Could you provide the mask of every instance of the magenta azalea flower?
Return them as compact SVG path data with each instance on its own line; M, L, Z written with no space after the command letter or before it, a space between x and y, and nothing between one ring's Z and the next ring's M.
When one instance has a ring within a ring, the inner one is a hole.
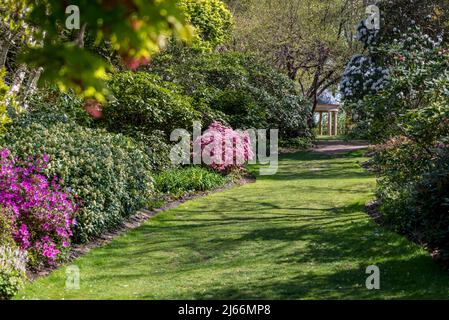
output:
M72 229L76 222L74 218L77 207L70 194L63 192L58 180L54 177L50 183L43 173L49 159L48 154L35 161L30 156L25 162L17 158L11 159L9 149L0 150L0 206L11 212L10 216L13 226L12 235L17 244L23 249L29 251L42 261L51 264L56 260L62 249L69 247L70 239L73 233Z

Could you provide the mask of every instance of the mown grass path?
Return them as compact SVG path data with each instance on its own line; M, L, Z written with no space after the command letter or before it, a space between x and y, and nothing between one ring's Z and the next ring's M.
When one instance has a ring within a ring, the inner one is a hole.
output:
M108 245L95 249L73 262L81 269L81 290L65 290L65 268L60 269L28 286L15 298L88 299L272 299L385 298L449 298L449 275L433 262L426 252L404 238L375 225L364 212L364 204L373 197L375 178L358 165L363 159L361 150L349 154L301 153L286 155L281 158L278 175L258 177L257 182L188 202L175 209L161 213L140 227L118 238ZM373 291L365 289L366 267L373 264L379 266L381 273L381 289Z

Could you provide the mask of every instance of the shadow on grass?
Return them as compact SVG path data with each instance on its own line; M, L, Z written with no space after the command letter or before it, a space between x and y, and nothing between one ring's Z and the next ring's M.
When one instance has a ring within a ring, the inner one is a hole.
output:
M259 251L251 253L254 262L265 260L271 262L273 269L270 276L259 270L254 270L255 274L245 283L238 281L228 281L220 275L211 274L211 279L217 284L196 290L193 283L191 293L195 299L289 299L316 298L373 298L387 296L398 298L438 298L447 297L448 291L444 286L431 287L438 281L444 281L449 289L449 278L429 257L417 253L406 239L379 229L360 215L363 206L359 204L353 204L331 210L338 215L331 218L326 214L322 216L311 215L296 219L290 214L271 217L257 216L250 219L246 217L224 217L220 219L181 219L171 218L166 226L148 225L142 227L139 231L140 236L129 242L115 244L112 250L120 251L121 259L108 264L112 268L121 268L124 264L155 252L171 252L175 250L183 253L178 256L174 267L168 271L173 277L181 276L186 272L205 272L211 266L225 270L236 263L244 268L249 266L245 258L248 244L259 244ZM366 267L373 264L380 266L382 291L378 293L365 289ZM291 271L288 279L276 276L276 269L282 270L284 267ZM145 280L146 274L135 274L134 280ZM320 266L320 270L311 271L307 266ZM131 246L137 249L130 252L123 250ZM160 242L158 235L163 236L165 241ZM126 274L126 281L134 275ZM206 238L206 233L215 235ZM233 229L232 233L222 232ZM223 281L232 284L223 285Z
M402 260L394 259L386 261L378 265L381 271L381 290L368 290L364 282L368 276L365 272L366 266L356 266L348 269L320 275L310 272L304 271L286 280L280 280L275 277L261 279L256 282L249 282L244 285L222 287L218 289L209 289L195 294L195 299L313 299L384 299L386 295L395 299L432 299L447 298L447 292L430 287L425 278L416 278L415 274L420 272L422 267L428 265L428 258L420 256ZM409 275L396 271L398 270L408 271ZM403 286L408 282L410 286Z
M324 179L360 179L372 177L372 173L365 170L360 170L360 168L353 165L355 161L363 156L365 150L357 150L346 154L339 154L331 155L319 153L301 152L289 154L281 155L278 171L275 175L261 176L257 177L259 181L270 180L287 180ZM260 165L251 166L251 171L257 173Z
M182 205L176 209L161 213L139 228L131 231L102 248L95 249L79 261L83 272L83 282L99 285L82 291L86 295L110 297L121 294L100 291L127 285L142 299L160 297L175 299L252 299L363 298L448 298L449 278L424 252L404 238L380 228L369 220L364 213L364 202L371 191L363 189L365 185L370 189L371 176L353 164L364 152L356 151L346 155L333 155L298 153L283 156L278 176L259 177L259 182ZM373 264L379 266L381 271L381 291L370 291L365 288L366 267ZM64 283L65 273L59 272L56 276ZM339 179L360 179L345 182ZM301 184L300 179L311 179ZM46 281L53 283L50 276ZM314 167L321 170L311 171Z

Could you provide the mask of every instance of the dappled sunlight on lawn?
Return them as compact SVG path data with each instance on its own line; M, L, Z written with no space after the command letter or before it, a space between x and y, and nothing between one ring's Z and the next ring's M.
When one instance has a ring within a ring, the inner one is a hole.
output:
M81 291L68 291L63 289L65 277L63 268L27 287L17 298L70 298L215 299L254 299L365 298L444 298L448 295L449 277L431 259L426 252L402 237L375 225L364 212L364 204L372 198L375 181L374 177L359 166L364 159L359 151L346 156L300 153L282 156L277 176L259 177L257 182L187 202L177 208L161 213L142 226L120 237L105 247L96 249L74 262L81 270ZM371 291L365 288L366 267L373 264L378 265L381 271L381 291Z

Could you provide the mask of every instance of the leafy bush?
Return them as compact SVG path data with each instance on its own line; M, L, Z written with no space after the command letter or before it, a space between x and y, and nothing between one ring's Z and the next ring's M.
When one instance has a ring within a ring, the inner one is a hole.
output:
M201 157L204 164L216 170L223 172L228 172L234 169L239 169L247 162L253 159L254 155L252 149L250 137L247 132L235 131L231 128L226 127L220 123L214 121L202 135L196 139L193 143L200 146L201 150ZM193 154L194 157L199 155Z
M449 261L449 226L447 200L447 174L449 135L449 76L447 72L449 57L449 50L442 45L442 39L435 39L424 33L421 27L416 25L409 28L406 34L397 38L394 42L376 49L376 54L389 60L388 79L384 81L382 86L375 95L362 96L358 103L358 114L363 116L358 122L364 125L366 135L373 141L379 143L373 163L379 176L377 194L382 204L381 209L385 219L394 229L412 236L418 241L425 244L430 248L440 250L445 258Z
M0 151L0 206L13 213L10 215L12 235L20 248L28 251L33 258L33 263L37 264L41 262L52 264L69 248L72 234L72 227L75 223L74 215L76 210L76 205L71 195L62 190L56 177L50 181L42 174L48 163L48 159L46 155L36 160L29 156L26 161L10 157L10 151L5 149Z
M295 83L286 76L249 55L228 52L224 53L193 54L187 50L181 51L168 51L161 55L156 57L149 70L158 74L166 80L172 81L181 87L184 94L193 98L193 105L202 112L204 123L207 125L217 120L238 129L253 128L261 128L280 129L280 138L287 138L312 135L307 125L307 116L310 112L311 104L299 94ZM205 104L209 108L204 108Z
M143 150L143 146L122 135L113 134L100 130L86 128L70 123L57 123L47 126L36 123L20 126L20 120L17 125L13 127L3 139L3 145L9 148L13 154L24 158L36 154L48 154L50 161L44 172L47 177L58 176L63 190L69 190L81 199L80 208L74 232L75 241L85 241L92 237L97 236L121 222L123 218L132 214L137 210L145 206L152 194L151 162L148 156Z
M196 191L205 191L214 189L222 186L228 182L229 178L208 169L202 167L198 167L190 166L192 167L187 167L168 170L160 173L155 176L155 189L158 193L171 195L177 197Z
M418 147L414 142L403 137L398 139L393 139L386 144L376 148L376 154L374 164L380 176L377 193L382 203L381 209L385 216L386 222L399 232L403 232L411 235L418 241L425 244L430 248L441 250L445 259L449 261L449 191L449 145L442 144L431 147L435 154L429 154Z
M412 211L412 217L413 227L420 231L424 236L421 241L428 243L431 248L439 248L442 252L442 259L449 261L449 174L449 146L446 146L445 155L439 162L434 170L424 174L420 180L416 184L412 191L409 207Z
M115 75L110 83L110 87L115 99L115 100L104 108L104 121L108 130L119 132L125 132L129 134L137 131L145 135L150 135L156 130L163 131L167 138L173 130L178 128L187 129L191 128L193 120L200 118L200 114L194 110L188 97L182 96L178 87L171 83L165 82L157 76L142 72L135 73L129 72L123 72Z
M74 95L62 93L52 88L47 88L39 91L30 99L28 109L18 117L14 119L14 125L22 127L37 123L46 126L61 123L76 125L92 128L99 128L104 127L105 122L101 120L94 120L83 107L83 101ZM149 156L151 167L155 170L162 170L170 167L169 155L170 147L166 142L167 138L165 133L159 130L154 130L150 133L144 134L142 132L134 130L131 126L129 128L118 130L118 126L112 126L111 130L118 131L127 136L131 137L141 145L145 146L145 150Z
M266 118L266 112L252 96L242 90L228 89L217 94L211 102L212 106L226 115L228 115L226 119L230 126L241 128L250 128L258 125L262 127L267 127Z
M38 123L45 125L61 122L65 123L69 122L73 122L83 126L90 127L94 125L94 120L86 111L83 107L83 99L80 98L71 93L61 93L58 89L51 87L47 87L39 90L29 98L27 112L20 114L20 120L24 125L32 123Z
M167 138L165 133L159 130L155 130L148 134L144 134L140 132L136 131L124 131L123 134L130 137L140 145L143 151L145 151L149 159L149 163L153 172L157 172L165 170L173 167L170 158L171 145L166 142Z
M23 285L26 279L26 266L27 260L26 253L19 249L15 247L0 245L0 300L4 300L9 299L18 293L18 292Z
M219 0L180 0L180 7L186 16L186 20L192 24L194 28L194 48L204 51L210 51L215 49L219 45L229 40L234 24L232 14L224 3Z

